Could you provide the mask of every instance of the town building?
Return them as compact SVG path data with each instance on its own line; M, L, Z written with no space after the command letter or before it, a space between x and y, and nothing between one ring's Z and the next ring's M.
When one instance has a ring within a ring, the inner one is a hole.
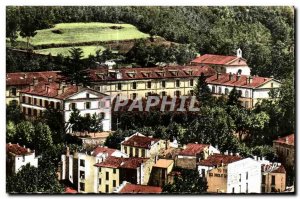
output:
M40 82L33 85L20 91L20 104L22 113L28 118L35 118L39 116L49 107L51 107L62 111L63 116L65 124L68 124L70 117L71 113L75 108L79 110L80 115L84 116L96 114L102 119L102 127L103 131L111 131L111 106L110 99L104 94L89 88L76 85L65 84L64 82L54 82L50 78L47 83L43 82ZM69 132L72 130L70 125L66 125L69 127Z
M294 144L295 144L294 138L294 134L290 134L290 135L283 137L273 141L273 147L278 156L279 156L280 160L284 165L284 166L294 168L295 162L295 148Z
M35 155L35 151L25 147L26 146L20 146L19 144L15 144L9 143L7 144L6 145L6 163L7 175L15 174L16 173L22 169L22 167L28 164L31 166L38 168L38 159Z
M198 77L203 73L207 77L214 75L215 71L211 67L205 66L168 66L164 67L140 68L124 68L116 69L102 68L89 70L92 81L93 87L96 90L111 96L119 96L132 99L146 97L154 93L163 96L168 96L172 97L184 95L193 95L194 86L196 85Z
M154 186L142 185L132 184L125 181L123 181L121 185L114 190L114 193L129 194L158 194L162 193L162 189L163 188Z
M236 56L214 55L216 54L206 54L197 57L193 60L191 62L192 65L201 66L209 66L216 70L216 72L223 73L229 73L245 75L250 75L251 71L250 67L247 64L246 59L242 58L242 50L238 48Z
M19 103L20 91L23 89L27 88L31 85L36 84L39 82L47 82L52 80L55 81L60 80L61 76L59 71L45 71L41 72L22 72L10 73L6 73L6 103L8 104L11 102Z
M188 169L196 169L197 167L196 163L200 161L200 160L207 159L208 156L215 154L220 153L220 151L212 146L207 144L190 143L188 144L183 146L183 150L177 155L176 162L176 166L181 168Z
M140 133L136 133L128 137L126 137L124 141L121 142L121 151L129 155L129 157L136 157L149 158L153 158L158 155L161 148L165 148L167 143L165 140L161 140L156 138L148 137Z
M107 158L111 156L116 157L127 157L127 155L116 149L112 149L107 147L99 146L90 151L75 152L71 155L68 147L66 153L61 156L62 167L61 172L61 176L62 176L61 180L65 180L71 183L76 188L79 193L97 193L98 191L97 182L98 184L98 172L94 165L102 162Z
M261 192L264 193L280 192L284 192L286 188L286 171L284 167L281 163L268 163L266 164L262 164L261 168L262 176L262 183Z
M243 75L230 73L217 73L206 80L211 91L213 95L218 97L223 96L228 96L233 88L235 87L240 94L239 100L241 101L241 105L247 108L253 108L256 104L264 99L268 99L271 97L269 92L273 89L278 89L281 85L281 83L273 78L268 78L256 76Z
M151 177L150 175L149 185L162 187L167 184L169 183L168 180L168 174L173 170L174 164L174 160L163 159L159 159L152 168Z
M97 168L98 176L98 183L97 185L99 193L111 193L124 181L126 181L135 184L147 185L151 171L153 163L152 159L144 158L138 158L134 157L128 158L114 157L110 156L104 161L100 163L96 163L95 166Z

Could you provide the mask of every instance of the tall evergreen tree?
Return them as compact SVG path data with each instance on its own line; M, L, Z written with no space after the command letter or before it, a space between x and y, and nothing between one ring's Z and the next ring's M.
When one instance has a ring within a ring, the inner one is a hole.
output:
M241 107L241 101L240 103L239 99L241 96L240 92L237 90L235 86L234 87L231 91L228 98L227 105L229 105Z
M210 88L209 89L207 82L206 83L206 78L204 74L205 73L201 73L200 77L198 79L197 84L194 91L197 99L202 105L207 105L212 103L212 99L213 99Z

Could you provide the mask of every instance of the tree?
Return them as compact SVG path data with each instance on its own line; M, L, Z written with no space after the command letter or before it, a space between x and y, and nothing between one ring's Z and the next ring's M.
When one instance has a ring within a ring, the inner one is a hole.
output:
M268 160L272 162L274 162L278 161L278 158L272 146L266 145L262 145L260 146L256 146L251 149L251 153L256 156L260 157L264 157Z
M28 145L30 147L34 146L34 143L35 131L34 127L32 123L28 121L24 121L18 124L17 123L16 130L17 134L16 135L16 141L20 144Z
M24 118L24 117L21 112L20 106L15 101L11 101L7 106L6 104L6 119L7 123L10 121L12 121L16 123L16 124L23 120Z
M15 122L9 121L7 125L6 123L6 142L14 142L16 135L16 131L17 133L16 127L14 123Z
M40 153L48 148L52 147L53 143L52 136L52 134L48 125L44 124L40 122L36 125L35 126L35 136L36 134L34 141L34 148Z
M11 44L13 47L18 36L17 32L19 28L19 20L17 16L16 18L17 11L16 13L17 9L14 7L7 7L6 18L6 37L10 39Z
M110 134L107 138L104 145L109 147L110 148L118 149L120 150L121 148L120 144L124 139L125 141L125 137L131 136L129 135L133 133L129 133L131 132L126 130L124 131L118 130L115 132Z
M239 100L240 96L241 98L241 93L237 90L235 86L234 87L229 94L228 101L227 100L227 105L229 105L241 107L241 102Z
M200 177L198 171L196 170L188 170L182 169L181 171L180 169L180 174L175 176L174 179L174 183L172 184L166 184L163 188L163 192L165 193L176 194L174 193L182 194L186 193L193 194L197 194L206 192L208 187L207 188L207 183L204 179Z
M94 113L91 118L89 130L90 132L95 133L101 131L102 131L103 127L102 129L102 121L99 116L98 117L96 113Z
M82 117L80 116L80 112L79 110L75 108L75 109L72 110L69 121L70 125L71 125L72 131L77 131L81 132L83 130L83 126L82 125L84 124L81 124L81 119Z
M197 84L195 88L195 94L197 99L201 104L205 106L206 105L211 104L213 98L212 97L211 91L206 81L206 77L205 76L202 72L198 79Z

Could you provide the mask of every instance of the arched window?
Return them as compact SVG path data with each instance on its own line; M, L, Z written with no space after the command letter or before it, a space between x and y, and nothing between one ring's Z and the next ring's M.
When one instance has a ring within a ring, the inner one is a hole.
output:
M249 91L247 89L245 92L245 97L248 98L249 96Z
M54 108L54 102L52 100L50 103L50 107L53 108Z
M222 88L220 86L218 89L218 94L222 94Z
M225 95L228 95L229 93L229 89L227 88L225 88Z
M238 72L238 74L242 74L242 69L239 69Z
M60 102L56 102L56 109L60 109Z
M238 90L239 96L242 97L242 90Z
M212 86L212 93L216 93L216 89L215 86Z

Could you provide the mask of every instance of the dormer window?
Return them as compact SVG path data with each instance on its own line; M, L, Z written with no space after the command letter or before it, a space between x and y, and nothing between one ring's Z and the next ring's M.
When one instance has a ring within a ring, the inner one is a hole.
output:
M96 73L96 76L101 79L104 79L104 73Z
M170 72L172 76L178 76L178 71L176 70L169 70L169 72Z
M189 76L193 75L193 70L185 70L183 71L187 74L185 75L191 75Z
M90 97L89 93L86 93L86 98L89 98Z
M165 74L164 71L156 71L156 74L160 77L164 77Z
M144 77L150 77L151 72L149 71L143 71L141 72Z
M129 76L127 77L134 78L135 78L136 74L135 71L131 71L133 72L129 72L125 73Z

